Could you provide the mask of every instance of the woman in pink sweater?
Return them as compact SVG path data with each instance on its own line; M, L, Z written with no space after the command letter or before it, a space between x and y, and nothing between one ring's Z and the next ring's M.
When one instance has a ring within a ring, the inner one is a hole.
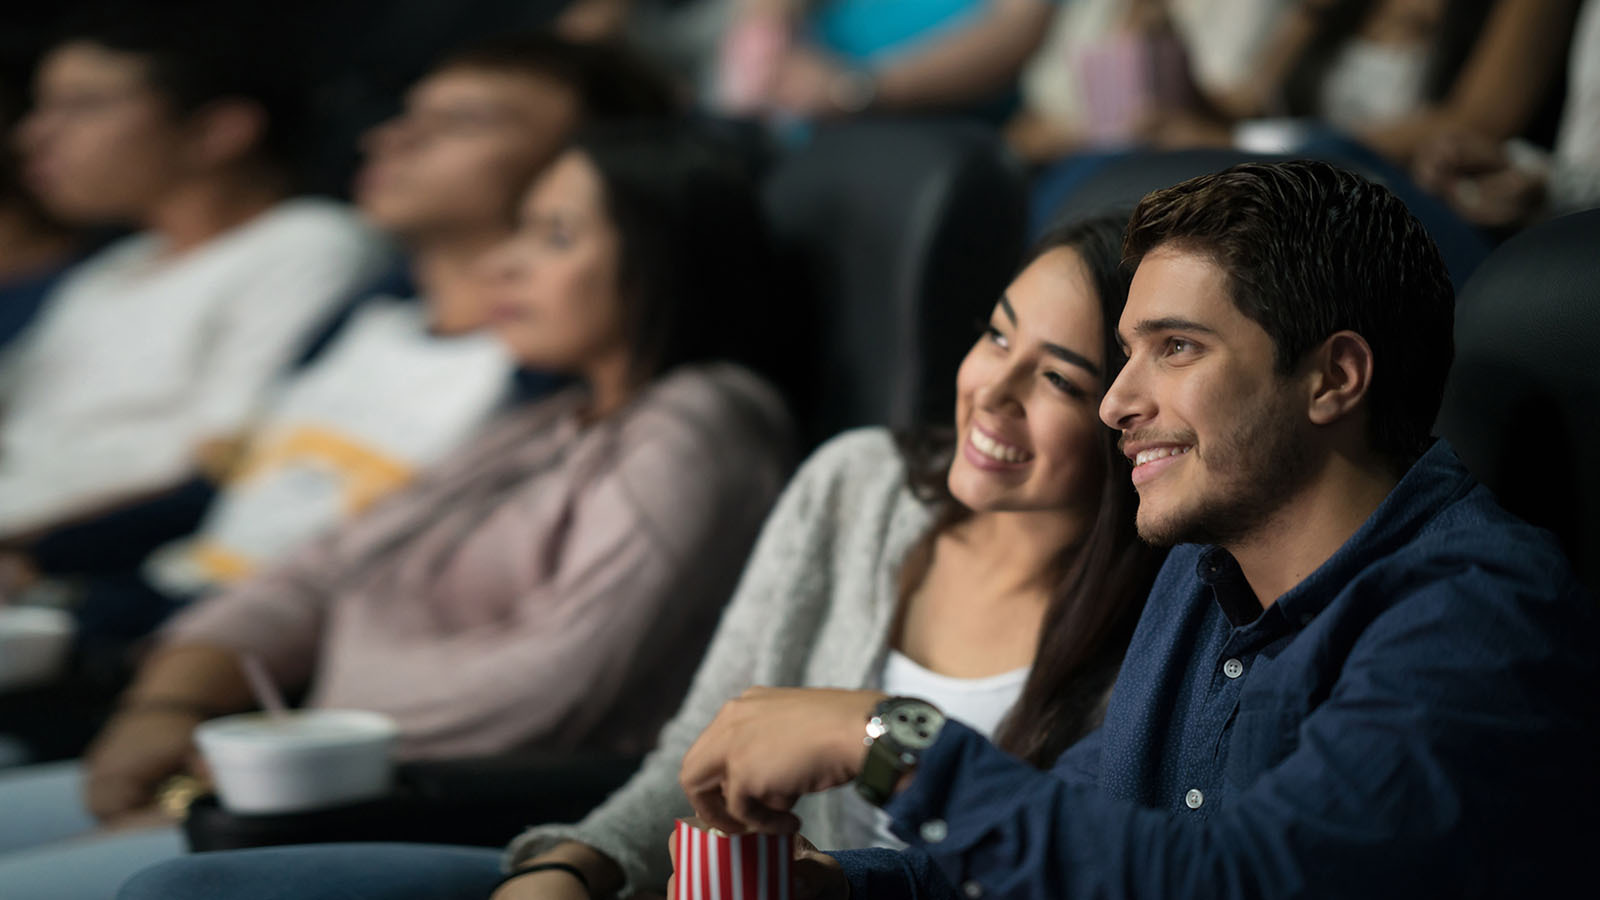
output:
M531 748L643 753L678 703L787 468L790 431L782 400L765 381L732 361L756 339L744 322L764 274L762 227L752 188L707 142L674 125L636 125L591 133L556 160L525 196L519 228L483 273L495 281L495 329L522 364L577 376L582 386L503 414L450 460L357 520L240 587L199 604L172 622L83 764L54 772L73 800L82 778L91 813L105 824L131 824L147 815L163 780L188 770L193 727L206 718L253 705L237 662L242 653L257 656L285 688L307 691L308 706L380 710L398 721L405 758L456 756Z

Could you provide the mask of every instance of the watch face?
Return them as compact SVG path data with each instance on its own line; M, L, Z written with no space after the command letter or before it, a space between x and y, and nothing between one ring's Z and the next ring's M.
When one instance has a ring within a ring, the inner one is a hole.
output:
M924 749L932 744L944 722L944 717L934 706L919 702L908 702L896 706L883 717L889 735L899 745L912 749Z

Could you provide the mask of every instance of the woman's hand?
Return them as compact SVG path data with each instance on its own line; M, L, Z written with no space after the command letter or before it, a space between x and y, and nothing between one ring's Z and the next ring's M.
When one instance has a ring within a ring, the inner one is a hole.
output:
M799 831L799 820L789 811L800 796L844 784L856 776L864 758L864 727L875 706L886 695L871 691L753 688L727 703L685 756L679 781L699 816L711 826L734 834L749 831L780 833Z
M494 894L491 900L587 900L591 897L612 896L622 888L624 877L622 871L610 857L587 845L571 840L563 842L533 858L520 861L519 868L544 863L560 863L576 867L585 876L582 882L570 872L555 870L532 872L506 882Z
M546 870L527 874L507 882L492 895L491 900L591 900L591 896L580 881L567 872L552 870Z
M128 817L146 812L154 804L156 786L170 776L188 770L193 752L192 733L202 719L199 715L172 709L143 709L133 708L114 716L97 737L86 755L86 800L90 810L103 824L114 825Z
M793 890L791 896L796 900L848 900L851 891L838 860L821 852L802 835L796 834L794 841ZM674 836L668 838L668 848L674 874L677 869L677 841ZM668 882L666 897L676 897L675 875ZM491 900L512 900L497 896Z

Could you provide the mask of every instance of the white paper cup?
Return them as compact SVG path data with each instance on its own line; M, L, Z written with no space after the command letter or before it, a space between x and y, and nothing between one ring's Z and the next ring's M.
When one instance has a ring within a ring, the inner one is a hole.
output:
M57 677L63 668L76 629L71 615L63 610L41 607L0 607L0 689L17 689L47 682Z
M392 719L379 713L349 710L299 710L278 719L260 712L208 720L196 728L195 739L212 773L221 802L231 812L246 814L289 813L339 805L383 795L393 782L391 752L398 730Z

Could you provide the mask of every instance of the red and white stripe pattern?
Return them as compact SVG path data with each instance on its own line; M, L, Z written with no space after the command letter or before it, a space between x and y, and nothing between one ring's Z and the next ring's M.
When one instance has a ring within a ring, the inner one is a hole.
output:
M718 831L702 829L679 819L674 836L676 850L675 891L672 900L791 900L792 835L747 834L729 835Z

